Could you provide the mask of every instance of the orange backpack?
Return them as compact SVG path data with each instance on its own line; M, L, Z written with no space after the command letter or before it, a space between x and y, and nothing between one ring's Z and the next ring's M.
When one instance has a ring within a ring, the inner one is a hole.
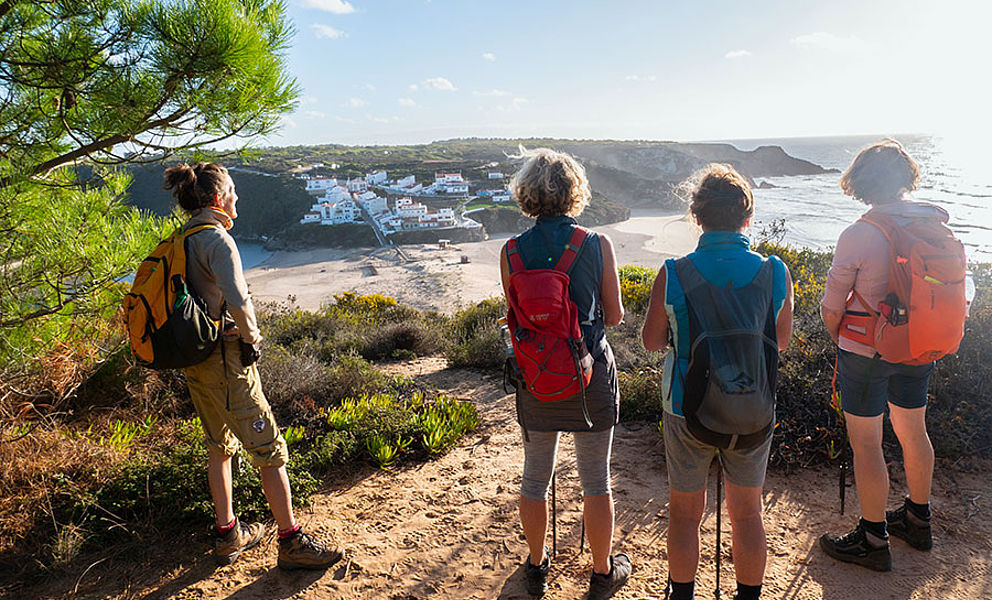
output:
M210 318L204 301L196 295L186 281L186 243L189 237L215 225L201 223L186 230L179 228L171 236L160 242L153 252L140 264L130 292L124 297L123 306L127 332L132 351L139 363L153 369L185 368L206 360L216 346L220 336L221 323Z
M889 242L890 254L887 293L875 310L855 291L848 299L848 308L841 322L840 335L875 348L878 355L887 362L914 365L927 364L957 351L964 333L966 260L963 245L944 224L944 220L936 217L916 219L905 225L899 225L888 217L871 210L859 219L879 229ZM850 306L855 298L870 312L852 311Z

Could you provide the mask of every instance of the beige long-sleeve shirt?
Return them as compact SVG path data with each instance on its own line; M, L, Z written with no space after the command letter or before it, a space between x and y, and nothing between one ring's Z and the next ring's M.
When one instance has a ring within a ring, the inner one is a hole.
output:
M219 227L206 229L188 238L187 279L193 290L206 302L211 318L220 319L222 306L226 300L227 311L234 322L241 339L248 343L258 343L262 339L258 326L252 302L243 272L240 255L234 240L227 231L234 223L224 212L211 208L204 208L188 220L184 227L188 227L202 223L213 223Z

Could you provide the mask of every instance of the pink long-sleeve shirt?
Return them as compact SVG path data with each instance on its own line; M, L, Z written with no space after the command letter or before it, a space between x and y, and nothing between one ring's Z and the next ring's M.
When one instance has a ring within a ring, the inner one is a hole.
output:
M864 307L855 297L849 309L855 311L877 311L878 304L887 293L890 257L888 240L878 228L865 222L857 221L845 229L838 240L820 306L831 311L842 311L846 309L848 299L855 290L870 306ZM946 211L934 205L904 200L876 206L874 210L892 218L897 222L920 217L938 218L945 222L949 219ZM841 336L838 345L841 349L864 356L871 357L875 356L875 348Z

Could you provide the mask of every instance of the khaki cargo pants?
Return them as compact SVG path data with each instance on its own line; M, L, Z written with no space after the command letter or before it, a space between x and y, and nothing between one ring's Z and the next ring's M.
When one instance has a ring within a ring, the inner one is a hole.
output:
M288 458L287 446L279 430L262 389L256 365L245 368L241 365L238 338L224 338L206 361L185 369L190 394L204 431L208 450L216 454L234 456L242 445L256 467L276 467L286 465Z

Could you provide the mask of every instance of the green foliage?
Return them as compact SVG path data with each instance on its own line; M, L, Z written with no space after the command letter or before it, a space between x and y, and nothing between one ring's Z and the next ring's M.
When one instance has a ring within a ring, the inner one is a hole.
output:
M453 315L448 324L448 339L451 344L446 351L446 357L451 365L457 367L476 367L487 368L502 367L505 356L505 346L498 329L497 320L507 315L505 299L493 297L482 301L472 306L460 310Z
M625 265L619 268L621 296L625 309L634 312L643 312L647 310L653 283L658 270L639 266Z
M287 74L284 54L293 31L282 1L190 0L184 2L121 0L67 0L58 2L5 2L0 5L0 252L0 375L5 398L8 384L28 393L29 400L58 400L67 395L120 339L112 319L122 292L117 281L130 272L165 232L166 224L124 205L124 195L129 179L111 166L165 157L174 152L193 151L235 135L243 141L275 131L279 114L291 110L300 91ZM101 165L86 182L81 181L71 166L84 163Z
M622 421L660 421L662 416L662 370L657 368L644 368L633 371L620 371L618 375L620 394L620 413Z

